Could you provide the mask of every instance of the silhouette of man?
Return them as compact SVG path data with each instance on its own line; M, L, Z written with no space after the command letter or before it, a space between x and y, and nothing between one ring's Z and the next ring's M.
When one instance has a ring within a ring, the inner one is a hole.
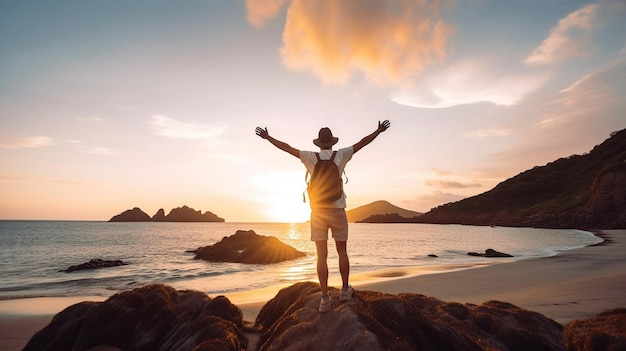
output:
M346 196L342 189L339 199L324 205L317 205L310 201L311 205L311 218L310 222L311 240L315 242L317 254L317 270L322 296L319 308L320 314L331 310L331 301L328 291L328 267L327 263L328 249L327 242L329 228L335 241L339 259L339 268L342 280L342 287L339 298L341 302L352 299L353 290L349 283L349 277L350 267L347 252L348 224L345 211L346 203ZM266 128L257 127L255 133L262 138L267 140L276 147L300 159L310 173L313 180L315 166L318 160L332 160L337 166L340 178L347 163L354 154L370 143L381 133L387 130L390 126L390 122L386 120L381 123L379 120L377 130L353 145L333 152L332 147L338 142L338 138L333 136L329 128L321 128L317 138L313 140L314 144L320 148L319 157L316 152L298 150L285 143L270 136Z

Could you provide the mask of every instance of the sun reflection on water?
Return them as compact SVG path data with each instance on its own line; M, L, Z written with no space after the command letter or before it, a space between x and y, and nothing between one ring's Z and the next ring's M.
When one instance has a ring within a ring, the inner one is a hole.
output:
M305 258L284 267L280 272L281 280L288 282L303 281L315 278L317 277L316 268L316 258L314 257L310 256Z

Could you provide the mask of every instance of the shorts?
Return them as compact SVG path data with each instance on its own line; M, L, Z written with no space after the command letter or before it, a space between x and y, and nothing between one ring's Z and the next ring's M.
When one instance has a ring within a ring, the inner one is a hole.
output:
M310 223L311 227L311 241L323 241L328 240L328 230L330 229L332 233L332 237L337 241L347 241L348 237L348 224L346 214L344 208L332 208L328 209L320 209L312 210Z

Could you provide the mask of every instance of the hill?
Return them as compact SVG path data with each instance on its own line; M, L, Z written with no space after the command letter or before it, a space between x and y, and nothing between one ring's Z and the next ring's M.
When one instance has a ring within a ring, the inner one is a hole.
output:
M594 229L626 228L626 129L612 133L611 137L586 154L561 158L544 166L536 167L504 181L491 190L479 195L437 207L420 217L417 221L424 223L488 225Z
M376 215L395 214L405 218L410 218L423 215L422 213L403 209L392 204L386 201L381 200L346 211L348 222L355 222L362 221L368 218Z

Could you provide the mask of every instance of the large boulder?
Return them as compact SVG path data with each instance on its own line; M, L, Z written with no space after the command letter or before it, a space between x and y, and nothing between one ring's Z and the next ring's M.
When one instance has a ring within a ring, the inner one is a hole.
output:
M564 339L568 350L594 350L613 351L626 350L626 308L619 308L605 311L589 319L572 321L565 326L564 335Z
M151 285L145 287L117 294L102 302L84 302L68 307L53 318L50 324L35 334L23 350L27 351L36 350L44 351L105 349L112 350L227 350L239 351L247 347L248 342L243 333L243 319L241 310L222 295L212 299L202 292L194 291L179 291L164 285Z
M357 291L352 301L340 303L334 291L333 310L324 314L317 313L321 295L317 283L297 283L280 291L275 298L268 302L259 313L255 325L262 334L259 340L258 350L332 350L336 349L355 350L549 350L565 350L562 335L563 327L556 322L538 313L526 310L505 302L491 301L478 305L448 302L417 294L405 294L393 295L368 291Z
M283 243L275 237L269 237L256 234L253 230L247 231L238 230L235 234L228 237L224 237L221 241L209 246L201 247L195 250L189 251L195 253L195 258L215 262L227 262L257 264L265 264L276 263L294 259L305 256L305 253L301 252L290 246Z

